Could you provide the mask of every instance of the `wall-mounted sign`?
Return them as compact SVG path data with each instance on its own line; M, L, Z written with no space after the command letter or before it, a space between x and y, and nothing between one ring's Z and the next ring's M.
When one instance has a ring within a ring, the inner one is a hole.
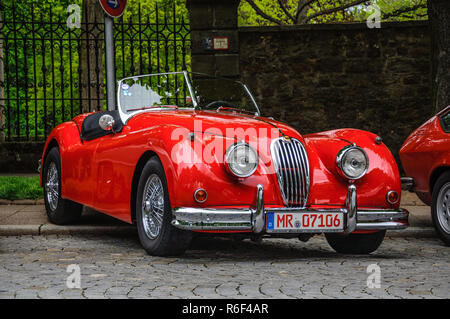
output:
M107 14L113 18L118 18L123 15L124 12L127 4L127 0L99 0L100 3L102 7L106 13Z
M229 50L229 37L205 37L204 39L203 37L203 42L204 50L208 51L217 50Z
M205 50L210 51L208 50L213 50L213 45L212 38L208 37L207 37L203 39L204 49Z
M213 40L213 49L216 50L228 50L229 48L229 38L227 37L214 37Z

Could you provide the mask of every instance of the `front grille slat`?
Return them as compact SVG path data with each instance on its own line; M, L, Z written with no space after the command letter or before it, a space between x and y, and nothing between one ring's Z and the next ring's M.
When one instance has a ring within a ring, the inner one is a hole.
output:
M304 146L299 140L291 138L287 140L284 138L278 138L272 142L271 151L274 164L282 196L286 205L290 207L305 207L306 205L309 191L309 164L307 154Z
M301 203L303 194L305 193L304 190L304 181L303 181L301 172L299 168L297 168L297 175L296 173L297 183L296 202L299 203ZM300 157L297 149L294 149L293 152L295 160L296 163L300 162Z
M302 175L304 179L305 195L304 202L304 206L306 205L307 197L308 199L310 180L309 164L308 157L306 151L302 144L302 146L299 150L303 153L302 160L304 164L302 167L303 167L303 171Z
M291 185L291 202L296 202L296 195L298 191L298 187L297 182L298 174L297 174L295 162L293 156L293 149L289 147L286 147L288 151L289 155L289 169L291 176L292 180Z
M306 191L307 193L306 184L305 173L303 169L299 171L301 172L300 173L299 176L301 180L301 197L299 201L303 201L303 198L306 197ZM305 166L304 154L303 154L302 150L301 150L297 148L296 151L298 158L298 163L301 163L301 168L304 168ZM302 205L303 207L303 202Z
M285 163L285 157L281 145L278 145L280 160L280 171L283 183L283 196L286 197L288 196L287 191L288 179L286 174Z

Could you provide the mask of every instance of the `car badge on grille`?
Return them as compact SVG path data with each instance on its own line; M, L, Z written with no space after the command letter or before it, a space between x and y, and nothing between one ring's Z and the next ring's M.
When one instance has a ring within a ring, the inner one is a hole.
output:
M290 142L291 141L291 137L287 136L288 135L284 135L284 139L286 142Z

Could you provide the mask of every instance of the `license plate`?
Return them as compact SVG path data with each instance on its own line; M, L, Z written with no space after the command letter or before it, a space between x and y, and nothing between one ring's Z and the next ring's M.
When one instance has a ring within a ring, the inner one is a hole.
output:
M267 223L266 227L268 232L341 232L344 228L344 213L325 213L321 212L313 213L279 212L268 212L266 215L267 219Z

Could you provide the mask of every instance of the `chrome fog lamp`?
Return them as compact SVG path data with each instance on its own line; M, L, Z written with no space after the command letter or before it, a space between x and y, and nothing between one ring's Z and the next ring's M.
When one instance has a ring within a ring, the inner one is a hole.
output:
M347 146L340 150L338 154L336 159L336 163L339 173L345 177L349 179L354 180L359 179L365 175L368 169L369 163L367 155L364 150L357 146L351 145L353 146Z
M241 178L247 177L253 174L256 170L258 165L259 159L256 150L246 143L236 143L228 148L225 155L225 164L229 172L234 175Z

